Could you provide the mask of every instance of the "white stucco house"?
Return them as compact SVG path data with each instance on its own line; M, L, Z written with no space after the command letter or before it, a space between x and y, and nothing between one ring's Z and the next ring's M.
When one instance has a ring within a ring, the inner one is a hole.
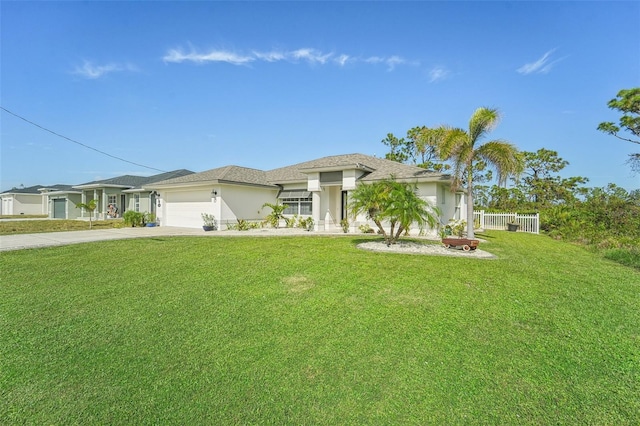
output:
M36 185L31 187L15 188L0 193L0 215L42 215L47 213L46 205L40 192L41 185Z
M313 217L315 230L327 230L340 229L340 220L347 217L353 230L367 222L366 217L359 217L354 221L347 209L350 192L360 185L391 178L416 185L418 195L441 211L440 223L445 224L452 218L458 219L465 210L464 199L461 192L451 192L452 176L427 170L418 167L361 154L348 154L326 157L268 171L231 165L144 185L144 189L158 194L156 213L161 226L198 228L203 225L201 213L213 214L218 222L218 229L223 230L240 219L251 221L262 221L272 210L261 207L265 204L279 202L288 206L284 213L289 216Z

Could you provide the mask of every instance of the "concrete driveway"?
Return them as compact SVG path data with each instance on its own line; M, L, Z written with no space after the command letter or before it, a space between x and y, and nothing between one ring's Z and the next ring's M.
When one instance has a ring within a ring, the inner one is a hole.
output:
M146 238L158 236L190 236L213 237L236 236L264 236L287 235L313 235L324 234L328 232L308 232L301 229L293 228L272 229L268 228L245 231L216 231L206 232L201 229L172 227L147 227L92 230L10 235L0 235L0 251L7 251L23 249L65 245L99 241L139 238Z

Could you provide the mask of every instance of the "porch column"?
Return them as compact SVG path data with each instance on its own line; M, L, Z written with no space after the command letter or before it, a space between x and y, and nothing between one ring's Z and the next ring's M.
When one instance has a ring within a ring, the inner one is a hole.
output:
M314 223L314 231L321 229L319 228L321 221L321 212L320 208L321 200L321 192L312 192L312 216Z
M95 188L93 191L93 197L92 199L98 200L99 198L97 194L97 190ZM98 203L97 206L93 213L92 212L94 221L95 220L97 216L97 212L99 205Z

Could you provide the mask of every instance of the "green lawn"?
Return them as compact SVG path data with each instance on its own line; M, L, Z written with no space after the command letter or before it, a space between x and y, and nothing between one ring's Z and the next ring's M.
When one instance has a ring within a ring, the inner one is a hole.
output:
M0 235L11 235L29 233L37 233L65 231L88 230L90 229L89 221L77 220L44 219L42 220L28 220L6 221L0 222ZM109 219L111 220L92 221L92 229L105 229L121 227L124 225L122 219Z
M374 253L354 248L363 237L292 237L160 238L117 241L0 253L0 424L462 424L574 424L635 425L640 423L640 272L604 259L586 250L542 236L497 231L482 236L490 241L480 247L499 256L494 260Z

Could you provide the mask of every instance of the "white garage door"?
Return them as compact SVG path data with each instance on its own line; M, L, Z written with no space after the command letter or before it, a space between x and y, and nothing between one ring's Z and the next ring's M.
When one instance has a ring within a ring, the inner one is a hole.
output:
M203 190L199 191L192 191L170 192L165 193L166 217L166 226L170 226L194 228L198 228L202 227L202 223L201 213L206 212L211 212L212 203L210 190Z

